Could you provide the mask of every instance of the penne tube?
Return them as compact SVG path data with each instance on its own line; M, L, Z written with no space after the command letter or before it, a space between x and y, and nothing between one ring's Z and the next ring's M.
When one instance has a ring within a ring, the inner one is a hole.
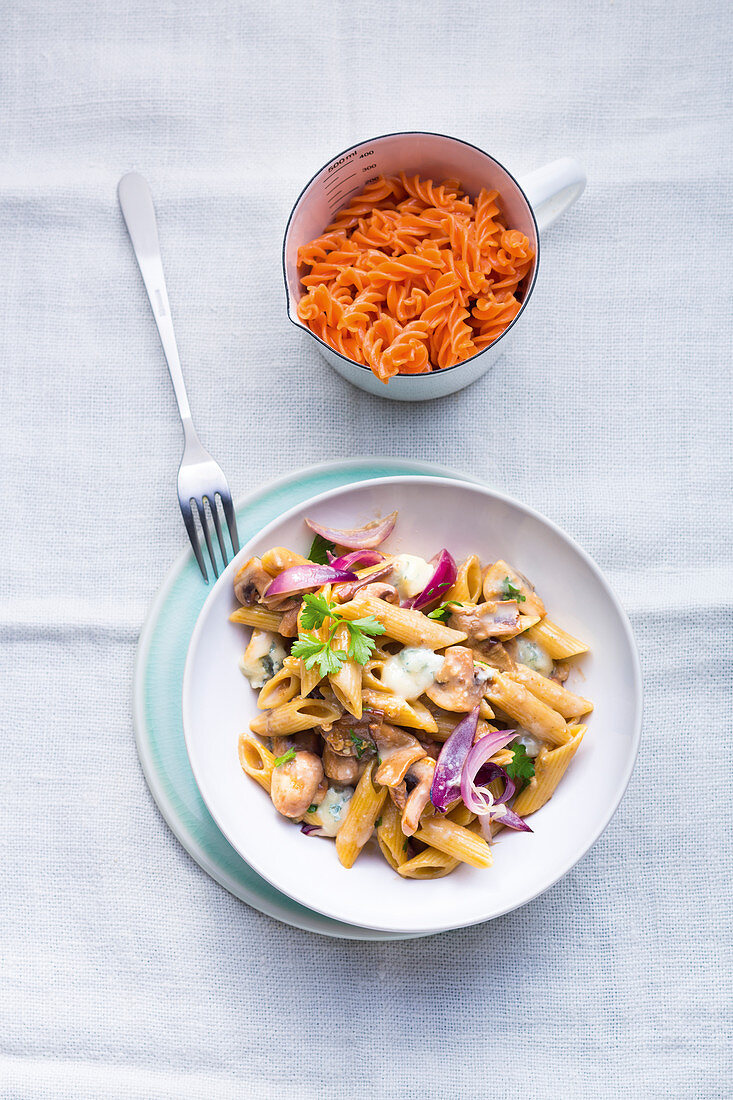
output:
M434 733L437 731L437 724L434 717L424 704L417 700L408 702L401 697L393 694L368 688L362 688L361 692L363 705L371 709L382 711L392 724Z
M401 816L400 812L390 798L386 798L381 814L376 823L377 840L383 855L394 871L401 866L408 861L408 843L401 827Z
M274 547L263 554L261 559L263 569L273 578L286 569L290 568L297 565L314 564L306 558L284 547Z
M582 724L570 727L571 739L568 743L550 750L544 748L535 759L535 775L516 797L512 809L521 816L525 817L541 808L552 796L581 743L587 727Z
M282 705L301 693L301 681L298 673L299 661L290 657L285 660L282 668L264 684L258 696L257 705L259 709L264 710L272 709Z
M427 880L441 878L455 870L460 865L458 859L429 846L422 852L395 868L400 875L404 878Z
M362 715L362 675L361 666L352 659L347 659L337 673L329 674L328 679L336 698L349 713L359 719ZM350 636L347 626L343 624L335 631L333 648L337 650L348 651Z
M461 826L468 827L476 818L475 813L469 809L461 800L446 816L446 818Z
M536 697L523 685L510 679L507 675L485 665L484 667L490 674L486 684L486 695L491 703L498 707L525 730L542 740L554 745L562 745L570 740L571 735L562 716Z
M242 733L239 738L238 749L240 764L245 773L256 781L270 795L271 781L275 757L259 740L248 733Z
M349 602L340 606L340 612L345 618L356 619L371 615L385 627L388 636L406 645L436 650L464 641L466 634L443 625L436 620L432 620L418 611L404 608L391 604L384 600L360 592Z
M379 816L388 795L387 788L377 789L373 782L374 760L366 768L359 781L349 804L345 819L336 837L336 848L339 860L344 867L350 868L373 833L376 820Z
M467 602L474 604L479 603L481 597L482 585L481 567L479 559L476 555L472 555L462 562L458 570L455 582L442 598L442 602L448 602L452 600L460 603Z
M447 818L440 818L435 816L422 822L419 830L415 835L415 839L435 848L458 860L477 868L484 868L493 865L493 858L489 846L484 839L465 827Z
M523 615L533 617L538 619L545 615L544 604L526 578L517 572L504 561L500 559L485 570L483 577L483 585L482 589L484 598L488 602L518 598Z
M264 630L278 633L282 617L282 613L270 610L258 605L238 607L228 618L232 622L246 625Z
M485 650L474 650L480 660L504 673L514 682L522 684L538 699L556 711L566 719L577 718L592 711L593 703L571 692L558 682L543 675L526 665L515 662L503 646L498 643Z
M304 730L319 727L330 727L342 714L341 708L323 699L307 699L297 697L258 716L250 724L251 732L269 737L284 736Z
M527 631L527 637L543 646L553 660L560 660L579 655L588 651L587 645L563 630L546 617Z
M465 716L461 713L449 712L444 710L429 700L425 705L434 718L437 728L431 732L436 741L445 741L452 734L456 726ZM477 731L477 738L484 736L494 728L482 717L485 713L489 719L495 716L485 699L480 701L480 714Z
M558 682L544 676L525 665L517 664L508 675L516 682L523 684L535 697L545 703L566 719L576 719L593 711L593 703L586 699L571 692Z

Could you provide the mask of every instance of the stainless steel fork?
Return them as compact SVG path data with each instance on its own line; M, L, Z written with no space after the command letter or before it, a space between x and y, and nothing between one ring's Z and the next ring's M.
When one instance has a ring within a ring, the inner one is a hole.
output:
M148 296L169 370L184 431L184 451L179 469L177 486L180 507L193 550L206 584L209 580L199 530L203 535L214 575L219 576L211 529L213 523L224 564L230 560L219 514L219 503L229 532L234 555L239 551L239 541L231 493L223 471L202 445L194 427L178 353L171 316L160 251L155 212L151 192L146 180L139 173L127 173L120 181L118 187L119 202Z

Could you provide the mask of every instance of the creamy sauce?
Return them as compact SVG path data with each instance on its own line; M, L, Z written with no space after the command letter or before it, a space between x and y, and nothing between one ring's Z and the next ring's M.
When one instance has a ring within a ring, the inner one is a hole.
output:
M397 590L401 600L409 599L421 593L432 577L435 568L422 558L414 555L404 554L394 558L392 563L393 571L389 580Z
M306 819L309 824L320 826L328 836L336 836L347 812L350 800L354 793L353 788L346 786L330 786L317 810L306 815Z
M515 659L522 664L545 676L550 676L554 667L552 659L543 647L531 640L520 636L515 639Z
M286 652L278 636L271 632L255 630L253 635L239 663L240 670L249 681L252 688L261 689L269 679L282 668L286 657Z
M527 732L520 730L518 736L513 739L523 745L528 757L535 758L543 748L543 743Z
M382 669L381 682L385 689L406 700L415 700L429 687L434 683L436 674L443 664L443 657L436 654L430 649L419 647L405 647L398 653L386 660Z

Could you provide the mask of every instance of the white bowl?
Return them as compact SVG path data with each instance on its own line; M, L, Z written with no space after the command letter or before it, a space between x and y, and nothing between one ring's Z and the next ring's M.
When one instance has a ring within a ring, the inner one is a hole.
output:
M628 784L638 750L641 718L641 674L629 621L596 565L565 533L535 511L491 489L448 479L402 476L354 484L322 494L284 514L248 543L221 576L204 605L191 638L183 683L183 716L186 745L194 775L209 810L228 840L251 866L278 889L312 909L345 922L394 932L429 933L489 920L517 908L553 885L582 858L607 826ZM307 836L275 811L266 793L240 770L237 747L238 736L256 714L256 695L237 668L248 631L227 621L236 604L232 590L233 575L247 558L279 544L304 553L311 541L303 520L306 515L334 527L351 527L398 509L398 525L385 546L389 551L412 552L429 558L445 545L459 559L475 551L485 563L502 556L534 582L553 619L589 643L592 652L582 659L577 687L596 704L584 742L552 800L531 818L533 834L503 834L494 845L494 867L483 871L464 866L445 878L433 881L404 880L395 875L377 851L365 850L350 871L339 865L333 842Z

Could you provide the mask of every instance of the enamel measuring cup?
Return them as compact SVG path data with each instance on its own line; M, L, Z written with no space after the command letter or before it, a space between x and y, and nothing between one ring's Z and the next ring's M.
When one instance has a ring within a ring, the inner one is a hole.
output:
M517 180L498 161L470 143L444 135L427 132L404 132L385 135L354 145L336 156L315 174L302 191L290 215L283 243L283 264L289 319L317 344L319 351L338 373L359 388L379 396L406 401L428 400L448 395L476 381L504 351L513 329L523 316L536 281L540 250L539 234L575 202L585 188L586 176L580 165L570 157L557 160ZM370 369L343 356L310 331L297 315L297 304L303 293L297 263L297 249L322 234L337 212L374 177L381 175L395 175L400 171L439 182L448 178L457 178L468 193L475 197L482 188L499 191L501 209L509 226L526 234L536 254L527 278L522 308L506 330L487 348L457 365L423 374L397 375L386 385L376 378Z

